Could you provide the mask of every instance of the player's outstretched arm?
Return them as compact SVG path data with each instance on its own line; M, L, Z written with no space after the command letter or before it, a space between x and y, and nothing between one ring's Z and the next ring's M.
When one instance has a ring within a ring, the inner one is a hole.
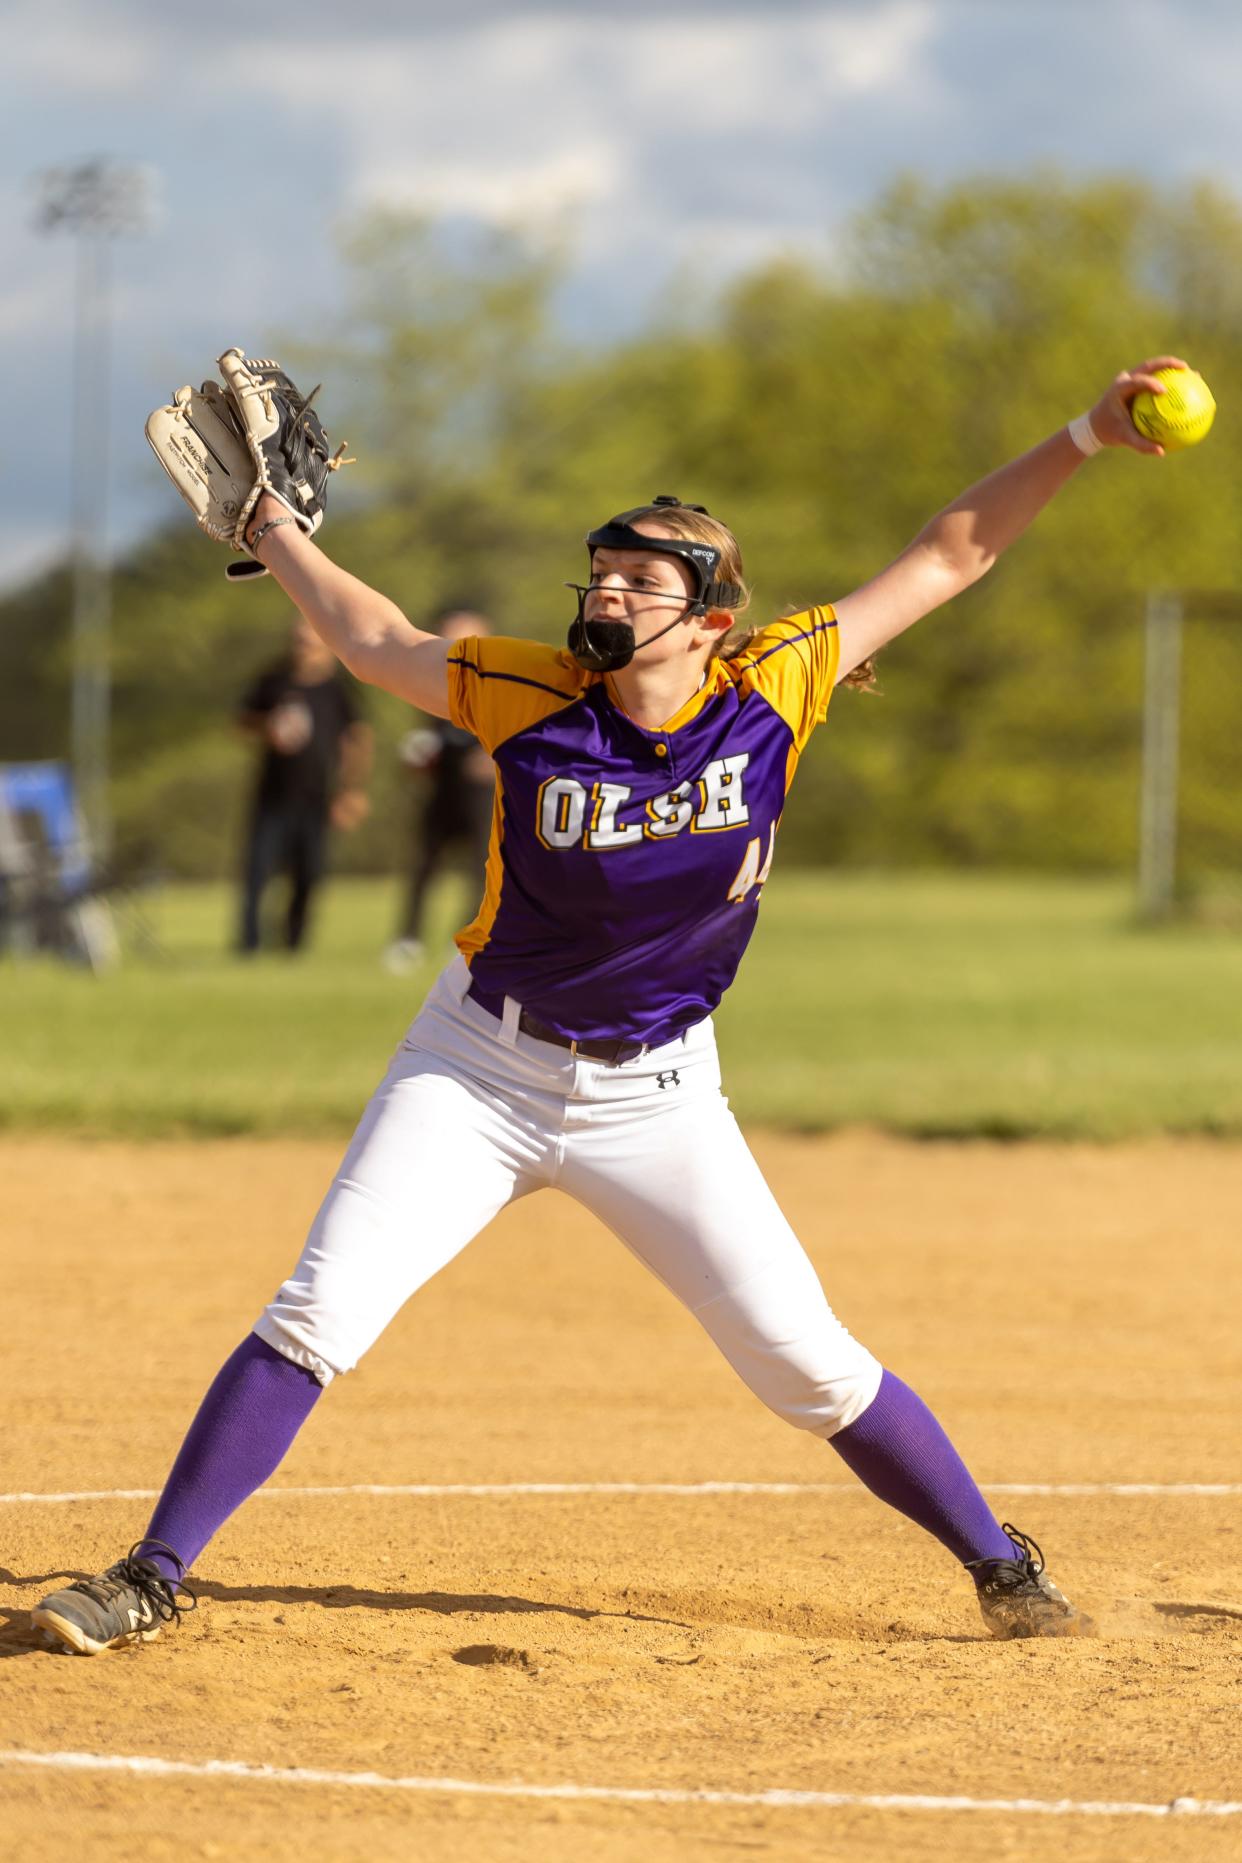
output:
M259 539L256 555L333 653L359 680L387 691L434 716L449 717L446 660L451 643L415 628L391 601L328 559L296 523L282 522ZM264 497L257 507L247 535L253 537L269 519L286 516L278 502Z
M840 640L839 680L923 616L948 601L983 576L1081 466L1086 457L1066 426L1037 446L975 484L934 517L905 550L873 579L835 604ZM1139 434L1129 414L1132 401L1144 389L1160 395L1165 387L1152 373L1159 368L1188 366L1177 357L1151 357L1137 369L1119 374L1089 414L1091 431L1101 447L1120 446L1159 456L1164 449Z

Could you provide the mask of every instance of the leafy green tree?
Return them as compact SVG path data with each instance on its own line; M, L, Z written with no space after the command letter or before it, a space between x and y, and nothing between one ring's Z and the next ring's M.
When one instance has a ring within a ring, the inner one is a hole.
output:
M338 481L326 542L334 557L392 596L418 622L449 601L481 605L509 632L560 642L573 606L561 583L582 576L584 531L610 513L663 490L705 502L734 526L744 545L757 620L840 595L875 573L948 498L1094 400L1111 371L1164 349L1186 355L1211 381L1223 412L1206 446L1162 463L1112 456L1090 464L990 577L881 657L878 697L842 693L805 759L781 849L786 861L1125 868L1134 857L1144 592L1156 586L1231 591L1242 582L1242 536L1235 493L1242 448L1230 411L1242 403L1242 208L1228 193L1203 185L1167 191L1128 177L1075 183L1049 171L1011 180L977 179L940 191L906 179L859 217L830 270L785 259L756 268L699 302L680 294L634 336L587 350L569 343L556 318L567 254L508 234L464 245L435 224L388 211L370 216L345 248L352 300L337 332L284 346L301 372L327 381L322 403L334 436L348 435L361 463ZM123 831L157 841L176 871L221 871L239 814L246 754L229 723L239 689L282 636L288 605L270 583L236 591L220 577L220 554L170 513L170 525L126 563L116 583L116 804ZM61 754L67 736L66 582L60 575L0 605L0 741L8 755ZM1188 669L1186 741L1205 747L1187 794L1222 860L1230 844L1220 773L1233 732L1228 681ZM367 694L380 735L376 814L362 834L338 845L338 861L384 868L403 850L406 798L391 747L410 719L404 706Z

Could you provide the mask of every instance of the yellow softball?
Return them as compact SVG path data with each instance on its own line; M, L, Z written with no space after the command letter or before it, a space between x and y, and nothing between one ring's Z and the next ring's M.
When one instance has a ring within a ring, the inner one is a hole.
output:
M1141 392L1132 403L1130 411L1134 426L1145 437L1161 445L1168 451L1180 450L1195 445L1205 437L1212 426L1216 410L1214 397L1201 375L1189 369L1163 368L1155 372L1155 377L1165 385L1165 394L1157 396L1149 391Z

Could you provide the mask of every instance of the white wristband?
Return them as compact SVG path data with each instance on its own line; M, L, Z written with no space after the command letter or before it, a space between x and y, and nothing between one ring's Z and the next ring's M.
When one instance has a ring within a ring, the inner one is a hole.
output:
M1092 425L1089 413L1084 413L1068 422L1068 433L1074 444L1084 456L1091 457L1103 449L1103 443L1098 437Z

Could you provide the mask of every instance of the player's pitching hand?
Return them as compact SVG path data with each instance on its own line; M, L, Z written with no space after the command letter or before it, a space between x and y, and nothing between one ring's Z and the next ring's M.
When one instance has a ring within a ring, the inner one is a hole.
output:
M1134 370L1120 373L1090 412L1091 427L1102 446L1126 446L1143 453L1163 457L1165 449L1139 433L1131 418L1130 409L1135 398L1145 390L1159 396L1165 392L1164 384L1158 380L1154 372L1161 369L1185 369L1190 366L1181 358L1165 355L1147 359Z

